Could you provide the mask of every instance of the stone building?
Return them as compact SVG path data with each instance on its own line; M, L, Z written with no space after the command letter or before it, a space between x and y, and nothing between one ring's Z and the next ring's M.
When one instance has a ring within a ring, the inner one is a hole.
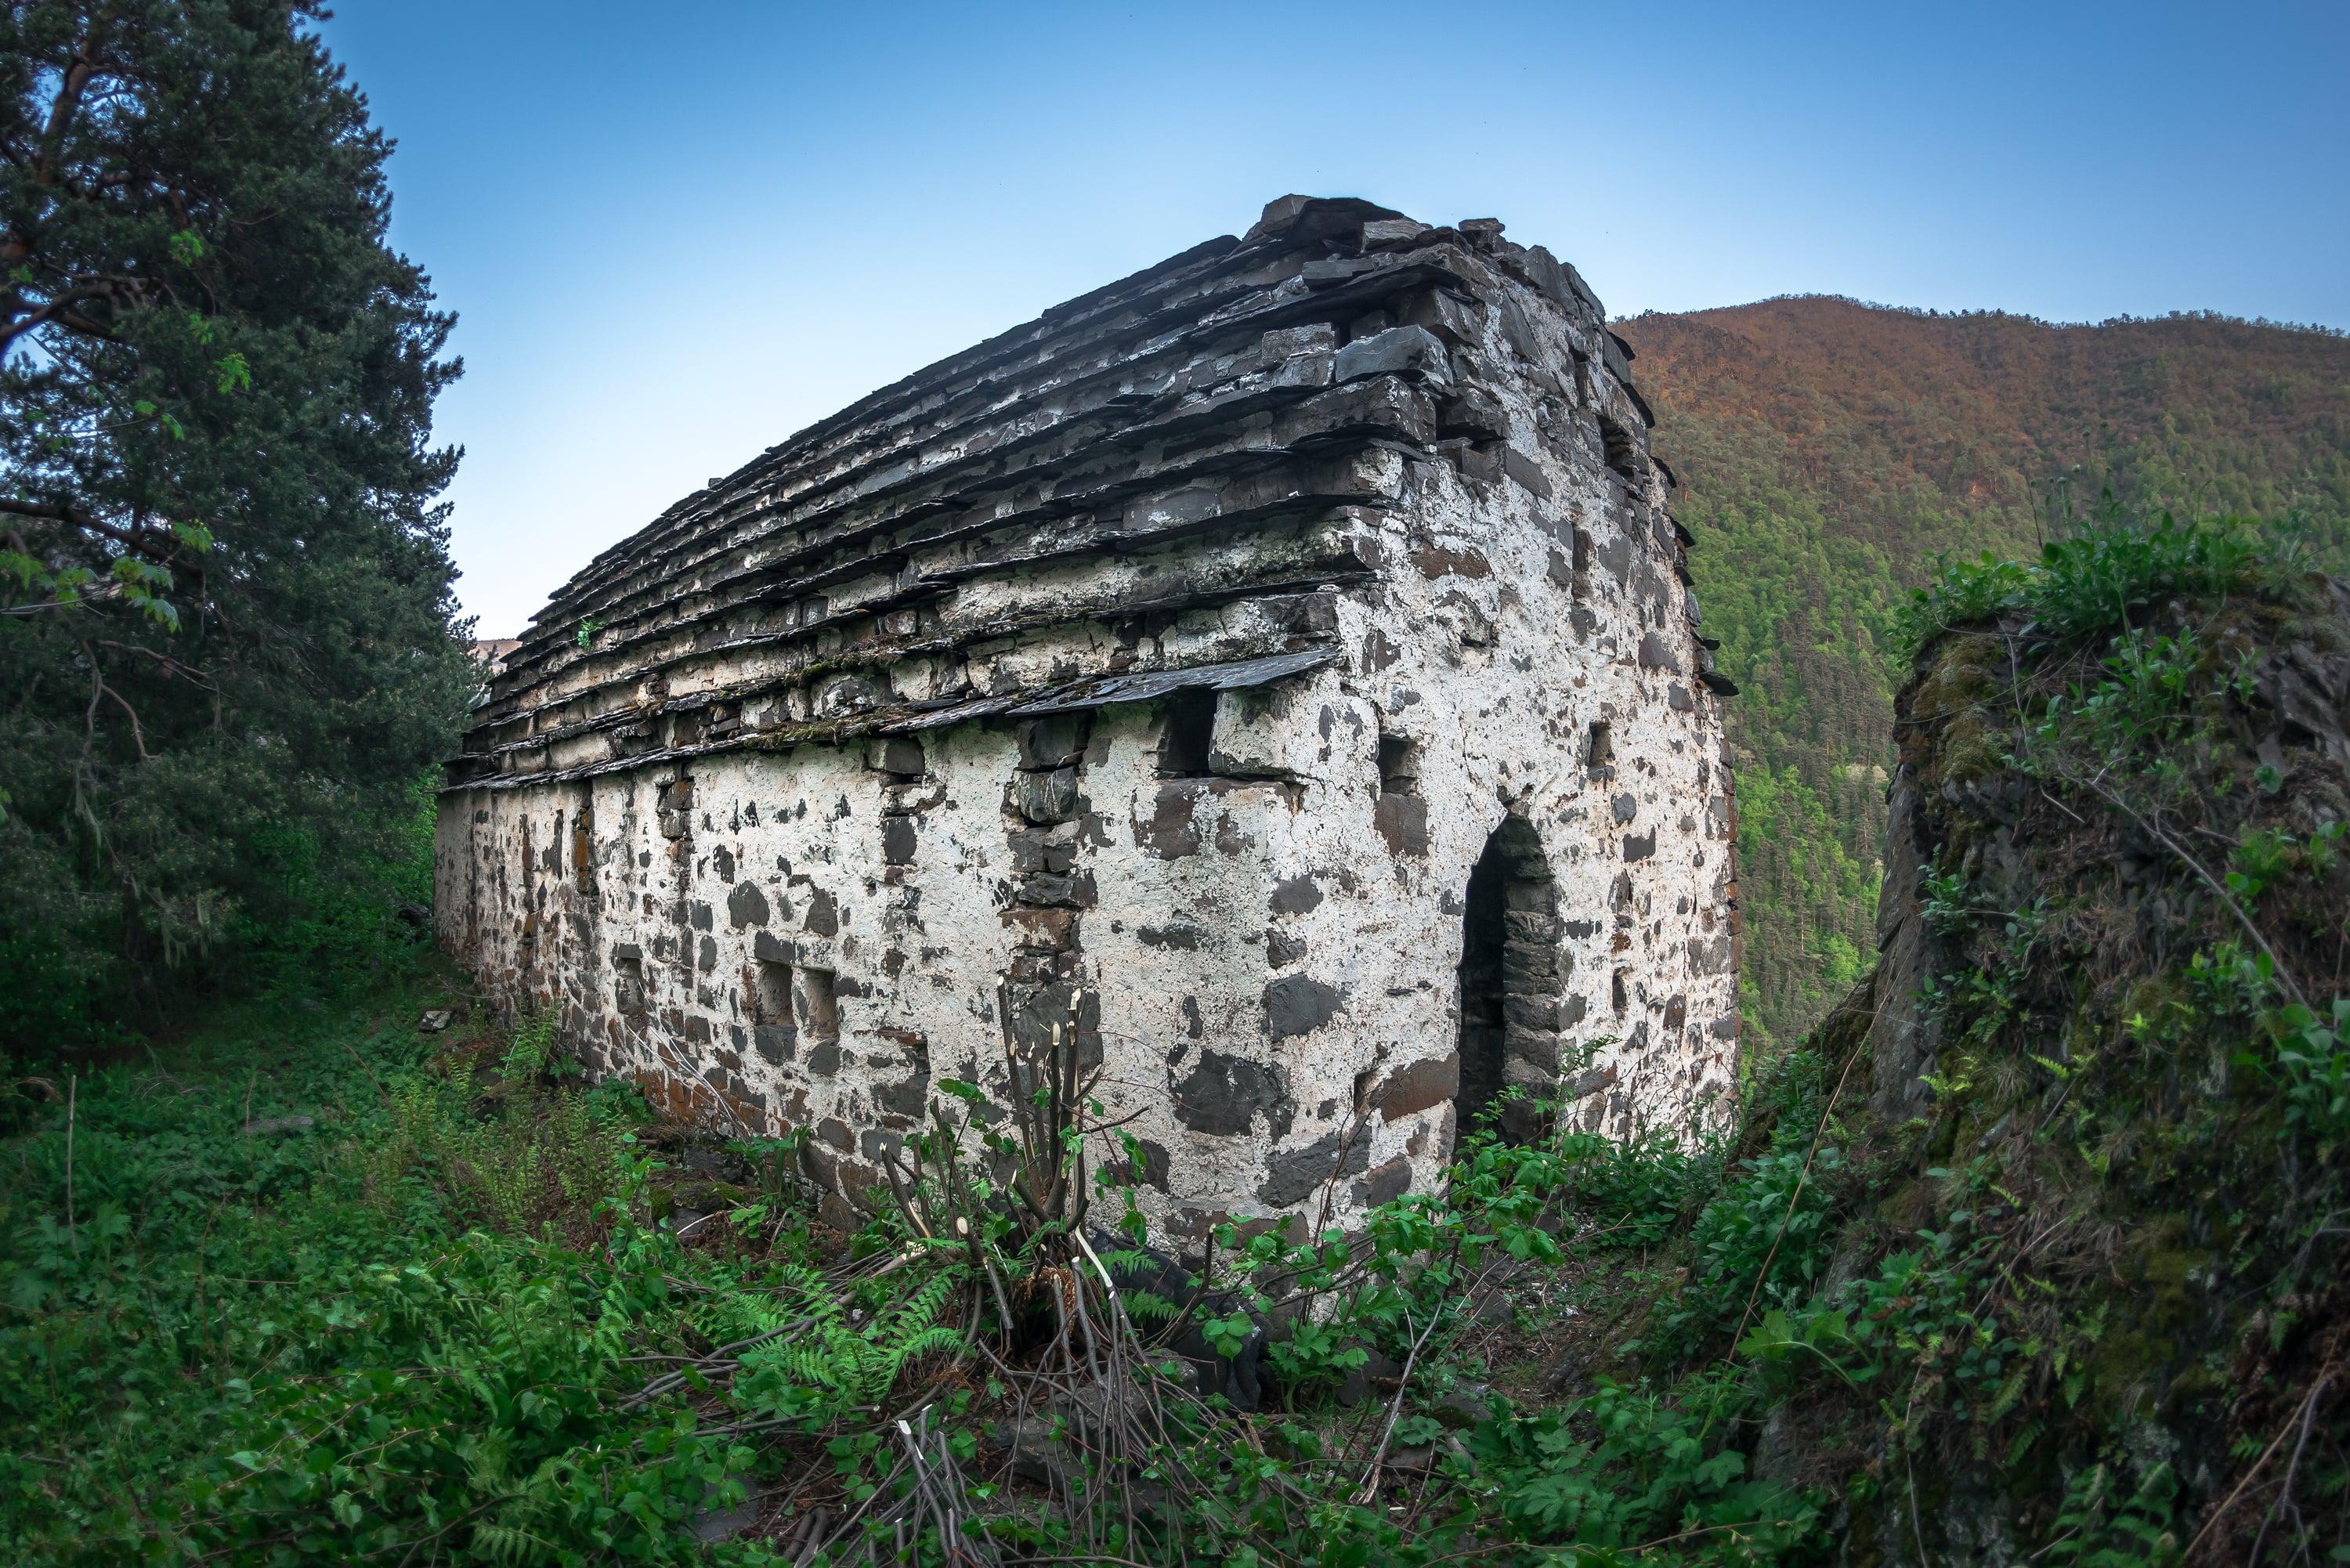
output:
M497 674L441 801L438 931L503 1002L548 1005L595 1070L634 1075L671 1106L751 1131L810 1128L808 1166L838 1202L855 1198L942 1075L1002 1086L1003 1045L1069 1026L1103 1067L1103 1097L1146 1143L1153 1218L1180 1238L1214 1218L1358 1210L1435 1178L1461 1123L1510 1084L1568 1096L1576 1123L1615 1134L1694 1127L1721 1107L1736 1058L1733 805L1715 675L1626 350L1576 273L1486 219L1436 229L1357 200L1282 198L1244 237L1214 239L892 385L773 449L606 552L557 593Z

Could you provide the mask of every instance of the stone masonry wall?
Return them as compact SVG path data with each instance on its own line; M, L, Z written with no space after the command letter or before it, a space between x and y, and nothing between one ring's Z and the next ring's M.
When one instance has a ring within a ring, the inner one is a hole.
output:
M1736 1053L1734 814L1711 666L1623 352L1572 271L1482 223L1434 230L1363 203L1284 199L1245 240L1214 242L893 387L771 453L603 557L558 596L495 681L442 802L438 857L440 934L503 1000L560 1007L564 1032L598 1072L630 1073L675 1108L750 1132L810 1127L809 1169L845 1220L942 1075L1002 1091L1002 1046L1073 1026L1148 1151L1153 1220L1181 1240L1221 1215L1351 1214L1435 1177L1469 1108L1503 1081L1570 1095L1581 1126L1686 1132L1722 1109ZM1492 908L1472 922L1467 902L1479 862Z

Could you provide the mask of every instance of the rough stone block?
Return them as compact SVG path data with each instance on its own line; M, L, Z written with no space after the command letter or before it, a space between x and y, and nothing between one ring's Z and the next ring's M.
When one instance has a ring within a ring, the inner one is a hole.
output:
M1440 436L1465 438L1473 441L1507 441L1510 432L1509 421L1498 400L1483 389L1461 385L1436 400L1436 425Z
M1357 1204L1366 1209L1378 1207L1401 1197L1409 1190L1412 1181L1413 1168L1410 1158L1399 1156L1367 1172L1353 1185L1352 1195Z
M1270 369L1299 355L1334 354L1339 346L1336 328L1330 322L1317 322L1292 327L1274 329L1263 334L1259 344L1259 364Z
M1015 773L1011 788L1012 806L1027 821L1037 824L1054 824L1066 821L1076 814L1079 789L1077 774L1074 768L1063 767L1039 772Z
M1457 1052L1409 1064L1391 1072L1373 1096L1384 1120L1390 1122L1424 1111L1451 1099L1460 1090L1459 1057Z
M1434 334L1420 327L1407 326L1389 328L1346 345L1337 351L1334 379L1342 383L1372 375L1414 375L1435 380L1450 381L1450 361L1443 344Z
M1327 1023L1344 1006L1344 995L1337 988L1304 975L1289 975L1275 980L1264 989L1264 1005L1271 1037L1276 1042L1313 1032Z
M1087 742L1090 727L1088 715L1081 711L1048 715L1022 722L1016 732L1021 768L1030 771L1055 770L1072 767L1078 763Z
M1284 1075L1279 1068L1211 1049L1202 1053L1196 1066L1176 1084L1172 1096L1176 1120L1195 1132L1228 1137L1246 1134L1262 1119L1274 1137L1285 1135L1295 1116L1287 1093Z
M878 739L872 743L868 754L868 763L873 769L896 777L919 778L927 771L922 745L917 738L903 736L890 736Z
M1512 446L1503 446L1500 452L1503 470L1507 477L1539 498L1549 499L1553 493L1553 487L1537 462Z
M1327 1182L1361 1173L1367 1168L1370 1138L1367 1123L1354 1128L1350 1138L1346 1129L1336 1130L1298 1149L1274 1153L1268 1161L1268 1174L1256 1191L1261 1201L1279 1209L1301 1202Z

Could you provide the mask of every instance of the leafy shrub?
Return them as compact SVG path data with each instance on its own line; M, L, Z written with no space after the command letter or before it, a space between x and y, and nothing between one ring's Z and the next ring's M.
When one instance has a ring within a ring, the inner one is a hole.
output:
M1469 1445L1480 1480L1499 1491L1500 1512L1526 1541L1572 1545L1576 1564L1626 1564L1659 1538L1697 1538L1696 1560L1720 1563L1773 1563L1817 1541L1819 1500L1793 1488L1748 1479L1744 1454L1723 1444L1717 1432L1724 1409L1743 1403L1731 1375L1717 1375L1679 1388L1678 1398L1603 1381L1595 1393L1553 1412L1479 1425Z
M1910 658L1936 635L1951 628L1987 621L2011 611L2028 612L2047 635L2069 641L2112 633L2160 602L2182 596L2218 596L2251 590L2262 583L2268 572L2259 531L2249 520L2224 518L2180 522L2166 511L2148 526L2109 507L2105 515L2070 538L2050 542L2037 563L2027 566L1986 554L1973 562L1938 561L1930 585L1913 592L1899 618L1899 643Z

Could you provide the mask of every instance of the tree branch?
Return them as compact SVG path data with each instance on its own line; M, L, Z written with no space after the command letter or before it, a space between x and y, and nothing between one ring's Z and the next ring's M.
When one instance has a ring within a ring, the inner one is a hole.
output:
M0 513L57 523L111 540L126 548L165 566L186 565L168 545L158 544L153 530L122 528L71 506L0 497Z

